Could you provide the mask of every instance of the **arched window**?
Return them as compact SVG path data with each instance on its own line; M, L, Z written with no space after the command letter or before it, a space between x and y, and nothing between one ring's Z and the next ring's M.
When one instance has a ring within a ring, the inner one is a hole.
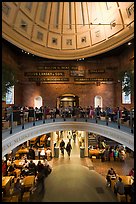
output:
M125 104L131 104L131 91L129 91L130 87L131 83L130 85L131 81L130 83L130 76L126 73L128 72L125 72L124 77L122 83L122 103Z
M94 101L94 106L95 108L98 107L99 104L99 107L103 108L102 107L102 97L100 96L95 96Z
M34 107L40 108L42 105L42 97L41 96L37 96L36 98L35 96L34 103Z
M7 93L6 94L6 104L14 104L14 86L13 86L9 88Z

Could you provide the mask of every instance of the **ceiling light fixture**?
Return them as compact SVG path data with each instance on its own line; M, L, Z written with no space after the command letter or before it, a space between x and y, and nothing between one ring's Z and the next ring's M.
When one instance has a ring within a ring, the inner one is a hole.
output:
M131 45L133 43L129 42L128 41L128 45Z

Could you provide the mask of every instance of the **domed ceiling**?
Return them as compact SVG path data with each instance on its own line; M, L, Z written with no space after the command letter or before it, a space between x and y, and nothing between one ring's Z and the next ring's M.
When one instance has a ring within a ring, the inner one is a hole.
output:
M117 47L122 44L134 38L134 2L2 2L2 37L18 47L28 52L38 56L52 59L67 60L83 58L97 55L105 52Z

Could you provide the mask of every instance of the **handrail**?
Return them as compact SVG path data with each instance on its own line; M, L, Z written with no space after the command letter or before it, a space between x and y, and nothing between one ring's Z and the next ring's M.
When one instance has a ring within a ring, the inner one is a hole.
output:
M105 119L100 116L101 117L97 117L96 113L93 118L89 118L89 117L87 114L87 112L83 112L83 111L76 114L73 116L72 117L72 113L63 112L63 115L58 115L60 119L62 119L65 121L70 118L74 120L75 121L79 119L82 119L86 121L94 121L94 119L96 123L100 123L101 119L102 118L105 123L106 127L107 126L112 123L117 124L118 129L119 129L123 130L125 125L121 124L121 119L119 116L119 110L117 113L117 118L116 122L109 121L110 116L106 114L105 117ZM12 134L14 129L17 128L13 126L14 118L14 113L18 113L17 112L20 114L18 118L18 123L19 121L23 131L26 127L26 124L29 123L31 124L32 123L32 126L35 126L37 122L37 118L37 114L41 114L41 116L42 120L38 120L43 122L44 125L46 121L47 123L47 115L45 116L46 115L41 112L37 113L32 108L32 121L33 122L28 122L28 117L26 122L25 120L25 115L26 111L22 110L13 110L11 107L9 117L9 121L10 127L9 125L10 130L10 134ZM130 127L127 127L132 135L134 132L134 119L131 111L130 114L130 119L129 124L130 122ZM57 120L56 115L53 111L51 114L48 114L53 121L54 122ZM2 130L2 132L5 132L7 130Z
M128 131L128 130L124 125L124 129L118 129L117 124L116 127L114 123L109 123L109 126L105 126L105 122L103 121L99 121L98 125L94 119L88 120L82 118L74 119L69 118L65 120L61 118L58 118L54 120L52 119L47 119L45 124L43 124L43 121L36 121L36 123L34 127L32 122L26 124L26 129L22 130L21 126L16 127L13 132L12 135L8 132L10 131L3 132L2 137L2 155L6 154L16 147L25 142L32 139L32 138L37 137L44 134L50 133L56 131L66 130L68 131L69 129L74 130L78 130L87 132L91 132L95 134L101 135L103 136L111 139L126 146L134 151L134 135Z

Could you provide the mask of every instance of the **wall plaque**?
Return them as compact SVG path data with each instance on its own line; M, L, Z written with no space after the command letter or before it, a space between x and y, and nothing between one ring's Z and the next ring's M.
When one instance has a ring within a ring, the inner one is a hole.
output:
M79 77L84 77L85 75L85 70L70 70L70 76Z
M99 82L108 81L113 81L113 79L111 78L74 78L74 81L79 82L87 82L94 81L96 82L101 81Z
M69 78L28 78L29 81L34 82L58 82L65 81L69 81Z
M64 76L64 72L25 72L24 75L27 76Z
M44 66L39 66L38 65L37 70L78 70L78 67L76 66L46 66L42 65Z
M104 70L100 69L96 69L94 70L89 70L89 74L100 73L105 73L105 70L103 69Z

